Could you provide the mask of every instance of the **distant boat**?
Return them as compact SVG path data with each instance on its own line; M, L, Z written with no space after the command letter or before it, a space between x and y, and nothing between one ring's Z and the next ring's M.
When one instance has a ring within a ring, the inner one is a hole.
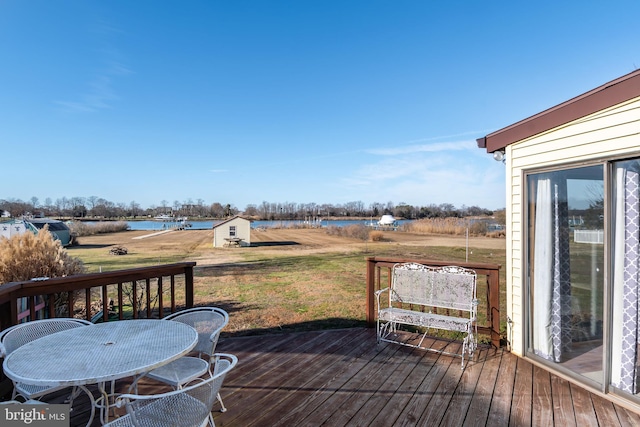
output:
M392 226L397 224L397 220L395 219L393 215L383 215L378 222L378 225L383 226Z
M174 219L174 217L170 215L166 214L162 214L154 217L154 220L161 221L173 221Z
M379 220L375 222L372 220L364 225L371 227L375 229L390 230L395 230L398 224L396 219L391 215L387 214L382 216Z

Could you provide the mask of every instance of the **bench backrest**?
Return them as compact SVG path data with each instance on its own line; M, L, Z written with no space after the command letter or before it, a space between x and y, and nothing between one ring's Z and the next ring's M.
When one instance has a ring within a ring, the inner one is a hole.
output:
M396 302L421 305L467 311L471 312L475 310L476 300L476 271L455 266L433 267L415 263L395 264L392 271L392 280L390 296L392 302Z

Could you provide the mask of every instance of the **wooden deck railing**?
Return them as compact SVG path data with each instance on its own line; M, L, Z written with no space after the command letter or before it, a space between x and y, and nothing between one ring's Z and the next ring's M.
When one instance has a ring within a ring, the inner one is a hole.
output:
M121 320L126 317L137 318L162 317L170 312L176 312L176 306L192 307L194 299L193 286L193 270L195 262L180 263L55 278L7 283L0 286L0 330L17 323L23 319L32 320L40 318L65 317L80 317L90 320L100 320L107 321L111 317Z
M367 308L366 319L369 326L374 327L376 320L376 309L375 291L390 286L391 276L391 269L396 263L413 262L434 266L440 266L455 265L475 270L478 275L477 287L480 304L478 308L478 333L490 336L491 342L496 348L500 348L500 307L499 274L501 266L497 264L439 261L422 259L368 257L367 264L366 282L367 286ZM480 280L482 276L486 276L486 282ZM481 302L486 300L486 306Z

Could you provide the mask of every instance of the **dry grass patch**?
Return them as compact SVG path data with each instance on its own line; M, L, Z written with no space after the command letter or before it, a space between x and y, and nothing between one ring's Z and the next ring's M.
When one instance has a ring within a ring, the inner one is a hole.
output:
M410 222L402 226L404 231L419 233L432 234L456 235L461 236L466 234L468 229L469 234L475 236L483 236L487 234L488 230L486 222L480 221L472 221L466 218L430 218Z
M216 301L230 312L231 321L224 332L237 334L289 330L300 330L339 326L343 327L364 324L366 290L363 282L364 262L362 255L321 254L312 256L294 256L259 259L234 265L207 266L195 270L196 303ZM357 263L361 268L352 268Z

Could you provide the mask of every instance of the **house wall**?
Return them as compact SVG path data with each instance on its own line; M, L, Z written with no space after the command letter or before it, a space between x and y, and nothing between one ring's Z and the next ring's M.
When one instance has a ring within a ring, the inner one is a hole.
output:
M222 247L228 242L223 239L230 237L230 226L236 226L236 237L242 238L241 246L250 246L250 233L251 229L249 220L242 218L235 218L226 222L225 222L214 228L214 232L213 247Z
M507 315L511 322L508 332L512 352L524 356L524 290L526 251L525 245L526 227L526 206L524 198L524 171L531 169L610 157L631 156L640 156L640 97L626 102L510 145L506 147L507 189L507 239L506 246L507 256L506 277L507 281L506 298Z

